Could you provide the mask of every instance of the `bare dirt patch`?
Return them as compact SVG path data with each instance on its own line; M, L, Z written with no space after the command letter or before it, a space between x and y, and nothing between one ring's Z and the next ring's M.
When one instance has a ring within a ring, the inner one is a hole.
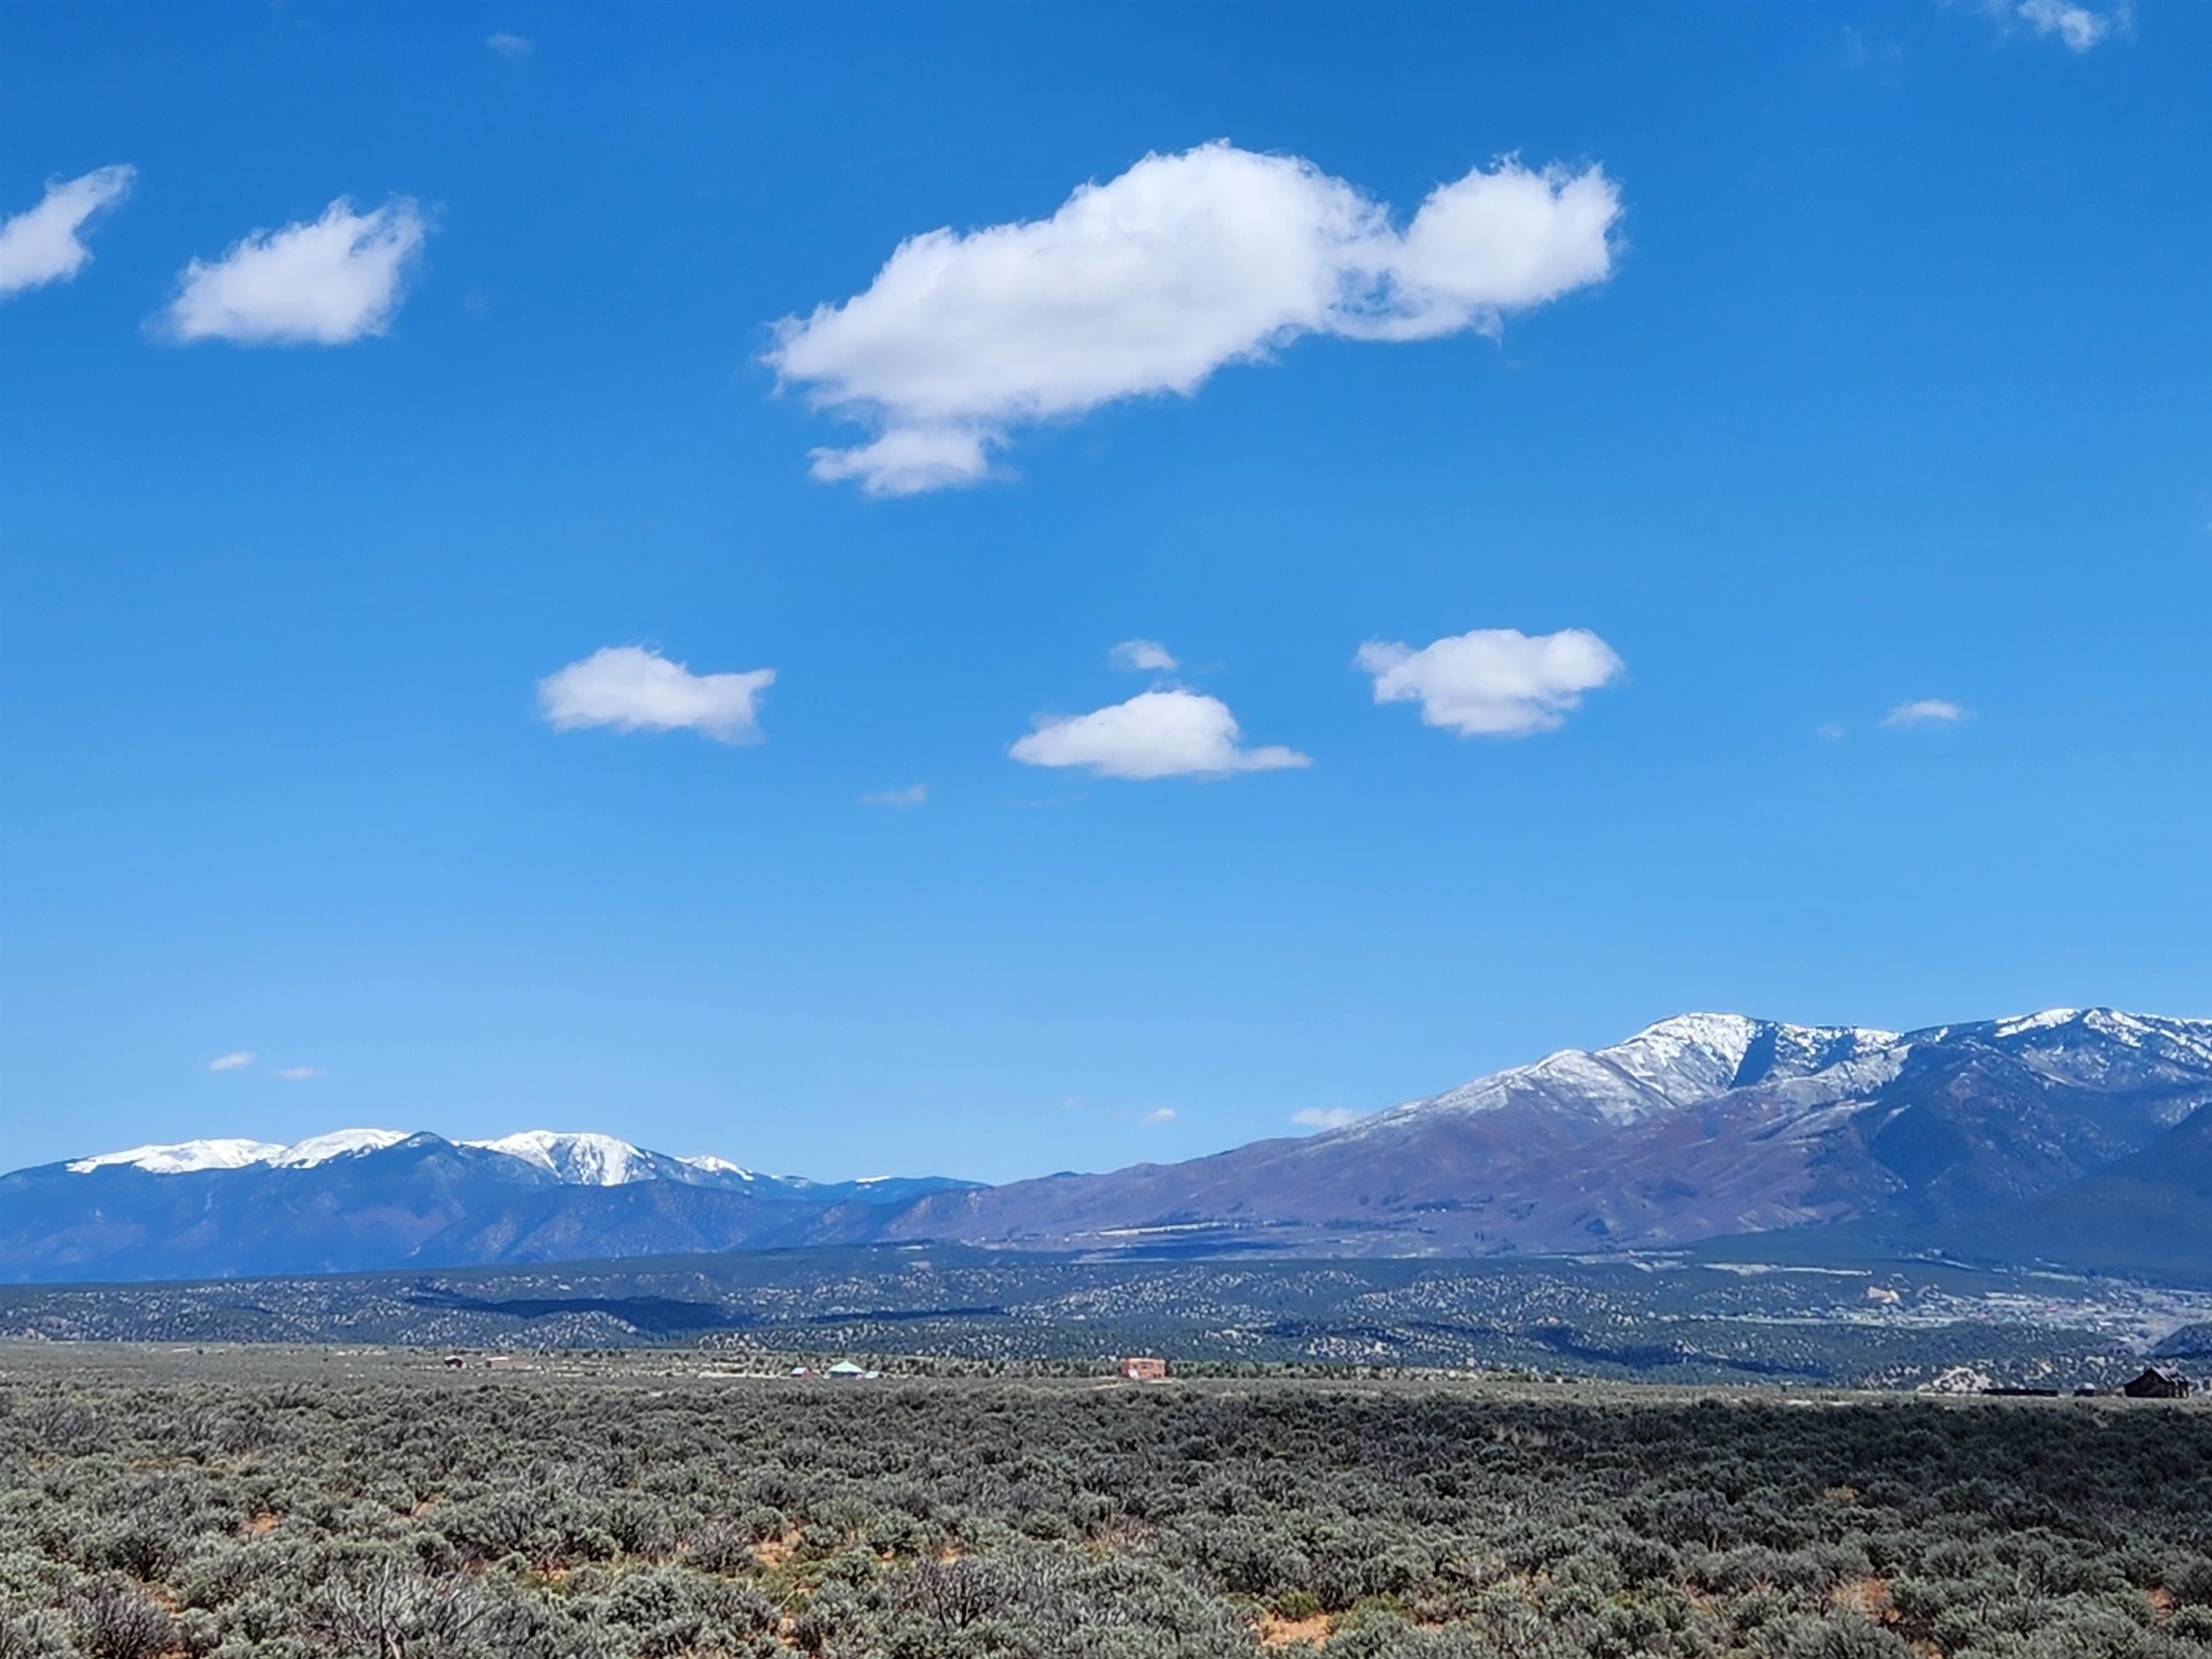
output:
M1830 1595L1831 1605L1838 1610L1855 1613L1875 1623L1894 1623L1898 1616L1891 1597L1888 1580L1870 1577L1845 1581L1835 1586Z
M779 1538L764 1540L753 1546L751 1552L756 1560L764 1566L772 1567L780 1566L788 1561L796 1550L799 1540L796 1534L787 1534Z
M1293 1645L1319 1646L1328 1639L1331 1630L1331 1618L1325 1612L1299 1620L1288 1619L1265 1610L1259 1614L1258 1626L1261 1645L1274 1650Z

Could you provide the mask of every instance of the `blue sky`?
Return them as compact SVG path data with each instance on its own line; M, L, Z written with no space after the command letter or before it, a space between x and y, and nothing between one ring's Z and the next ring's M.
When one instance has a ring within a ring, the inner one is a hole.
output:
M384 1125L468 1136L562 1127L823 1176L931 1170L987 1178L1185 1156L1401 1099L1692 1007L1898 1026L2081 1003L2212 1013L2212 9L1958 3L1856 7L720 8L15 5L0 10L0 216L115 166L1 245L0 775L0 1161L12 1166L150 1140ZM905 434L928 465L898 469L809 460ZM1275 295L1313 256L1321 299Z

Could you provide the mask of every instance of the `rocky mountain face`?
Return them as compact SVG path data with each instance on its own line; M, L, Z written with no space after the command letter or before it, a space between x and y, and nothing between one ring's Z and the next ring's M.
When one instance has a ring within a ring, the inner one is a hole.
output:
M1310 1138L1261 1142L1193 1162L933 1194L887 1218L890 1234L1071 1249L1113 1247L1263 1248L1356 1254L1555 1252L1679 1245L1717 1236L1873 1220L1923 1229L2059 1190L2150 1146L2212 1099L2212 1022L2160 1019L2095 1009L1911 1031L1792 1026L1730 1015L1690 1015L1664 1021L1610 1048L1563 1052Z
M1606 1049L1565 1051L1309 1138L1262 1141L1194 1161L982 1188L936 1179L820 1185L759 1175L719 1159L678 1159L601 1136L533 1133L475 1144L384 1131L347 1131L288 1147L239 1140L143 1148L0 1176L0 1280L147 1279L574 1260L814 1244L935 1239L1051 1250L1401 1255L1581 1252L1680 1246L1738 1235L1830 1229L1861 1240L2002 1241L2011 1254L2094 1255L2101 1216L2155 1189L2160 1238L2211 1237L2212 1024L2091 1009L1906 1031L1792 1025L1727 1014L1681 1015Z

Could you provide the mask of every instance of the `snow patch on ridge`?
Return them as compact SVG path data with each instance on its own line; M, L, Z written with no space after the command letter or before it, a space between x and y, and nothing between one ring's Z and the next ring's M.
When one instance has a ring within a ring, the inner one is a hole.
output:
M360 1127L315 1135L289 1145L242 1138L220 1138L143 1146L81 1158L64 1165L70 1173L87 1174L101 1168L127 1166L161 1176L264 1166L288 1170L310 1170L338 1158L386 1150L412 1138L410 1132ZM668 1158L605 1134L530 1130L495 1139L454 1143L520 1160L568 1184L614 1186L694 1172L713 1182L732 1180L750 1183L757 1178L753 1171L727 1159L711 1155L684 1159Z
M653 1178L650 1156L634 1146L606 1135L589 1133L570 1133L533 1129L494 1139L463 1141L460 1145L503 1154L534 1164L569 1184L614 1186Z
M2069 1023L2081 1016L2081 1011L2071 1008L2055 1008L2032 1014L2002 1018L1996 1022L1995 1033L2000 1036L2008 1036L2031 1030L2046 1029Z
M265 1160L276 1168L310 1168L341 1157L385 1149L410 1138L409 1133L380 1128L351 1128L307 1138L280 1151L276 1156Z
M678 1162L688 1167L707 1174L731 1176L739 1180L750 1182L756 1179L755 1171L719 1156L710 1154L679 1158Z
M218 1138L164 1145L151 1145L72 1160L65 1166L71 1173L84 1174L102 1167L132 1166L153 1174L180 1174L264 1165L283 1168L311 1168L338 1157L387 1147L410 1138L406 1132L372 1128L351 1128L329 1133L289 1145L239 1138Z
M1905 1051L1899 1033L1875 1028L1798 1026L1731 1013L1692 1012L1659 1021L1619 1044L1593 1051L1562 1049L1531 1064L1500 1071L1428 1099L1407 1103L1334 1133L1351 1138L1437 1112L1480 1113L1520 1104L1620 1127L1713 1099L1740 1087L1770 1087L1825 1100L1827 1090L1791 1088L1803 1079L1831 1076L1847 1086L1865 1086L1863 1079L1894 1075Z
M152 1145L82 1158L67 1164L71 1173L84 1174L102 1167L131 1165L155 1174L178 1174L211 1170L236 1169L269 1162L287 1150L283 1145L237 1138L224 1138L161 1145Z

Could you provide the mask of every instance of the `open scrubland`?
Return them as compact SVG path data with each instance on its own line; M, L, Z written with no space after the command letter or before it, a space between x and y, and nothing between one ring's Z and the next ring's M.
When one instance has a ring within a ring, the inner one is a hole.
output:
M726 1357L681 1352L544 1356L531 1371L447 1370L436 1353L267 1347L206 1350L15 1344L0 1351L0 1654L356 1656L865 1655L1220 1655L1314 1644L1337 1656L1724 1656L2172 1659L2212 1650L2212 1408L2170 1401L1967 1400L1472 1379L1178 1381L1139 1387L1097 1379L899 1377L856 1384L740 1374Z

